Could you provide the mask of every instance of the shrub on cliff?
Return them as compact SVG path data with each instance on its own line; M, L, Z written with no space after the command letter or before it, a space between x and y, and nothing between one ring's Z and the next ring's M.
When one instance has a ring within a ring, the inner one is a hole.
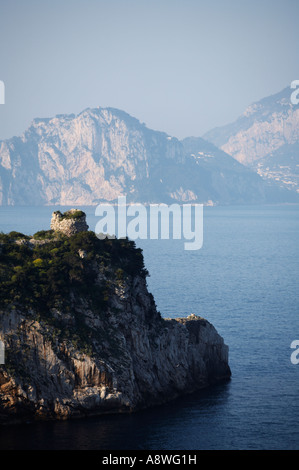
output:
M37 232L33 235L33 238L36 240L42 240L53 239L55 235L53 230L42 230Z
M69 305L73 296L81 295L86 296L98 308L104 308L109 297L106 284L101 285L96 281L99 267L110 272L118 281L120 271L123 277L139 275L144 277L148 274L145 268L141 250L136 248L135 243L126 239L118 240L99 240L93 232L82 232L69 237L62 236L58 239L54 238L43 244L24 245L15 243L10 237L3 236L1 240L0 267L0 294L2 301L2 305L15 304L19 303L24 307L36 308L40 311L46 311L58 305ZM36 232L41 239L48 238L48 233ZM85 253L84 257L80 256L80 252Z
M70 211L67 211L63 213L60 212L62 211L57 211L53 213L56 214L60 215L62 219L78 219L86 215L85 214L83 211L79 210L74 210Z

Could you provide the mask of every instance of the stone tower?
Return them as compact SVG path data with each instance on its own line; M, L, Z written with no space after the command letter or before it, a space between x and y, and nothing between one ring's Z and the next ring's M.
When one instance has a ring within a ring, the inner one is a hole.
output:
M60 232L68 236L70 236L79 232L88 231L89 227L86 222L86 215L83 211L76 209L72 209L64 213L57 211L53 212L50 226L52 230Z

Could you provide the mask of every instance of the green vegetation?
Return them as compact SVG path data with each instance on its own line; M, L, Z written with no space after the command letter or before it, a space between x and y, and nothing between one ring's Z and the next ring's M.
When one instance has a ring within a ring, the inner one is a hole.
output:
M43 230L36 232L33 236L33 238L36 240L46 240L53 239L55 236L56 238L55 232L52 230Z
M118 240L99 240L93 232L82 232L69 237L60 235L59 239L53 238L52 231L41 231L34 235L35 240L47 239L46 243L33 245L16 243L15 238L4 234L0 236L1 249L0 258L0 295L2 305L19 304L24 307L46 311L57 306L70 306L72 297L84 296L94 304L93 306L103 308L109 297L109 283L103 281L101 285L95 282L99 268L117 281L129 275L133 276L138 274L144 277L147 275L141 250L136 248L135 243L126 239ZM86 254L83 259L79 253L82 249Z
M82 217L86 214L83 211L79 210L76 210L72 211L67 211L62 214L60 211L56 211L55 214L59 214L62 218L63 219L77 219Z
M29 236L25 235L22 233L14 231L11 231L8 235L1 233L0 236L0 243L3 239L4 243L7 240L13 239L14 240L27 239L31 238Z

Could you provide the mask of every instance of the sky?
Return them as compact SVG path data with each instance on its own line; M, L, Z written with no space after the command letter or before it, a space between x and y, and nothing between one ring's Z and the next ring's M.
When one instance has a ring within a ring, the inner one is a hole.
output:
M124 110L153 129L165 132L180 139L189 136L200 136L212 128L232 122L253 102L282 90L299 77L299 0L58 0L0 0L0 79L5 85L5 104L0 104L0 139L21 135L35 118L53 117L58 114L76 114L89 107L112 107Z

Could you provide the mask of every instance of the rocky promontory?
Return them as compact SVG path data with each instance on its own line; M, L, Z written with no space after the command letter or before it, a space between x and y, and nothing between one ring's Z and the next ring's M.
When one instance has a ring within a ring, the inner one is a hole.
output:
M194 315L178 319L164 319L157 310L153 297L147 288L146 278L148 273L144 266L142 252L128 239L99 239L88 229L67 235L59 230L38 231L33 237L19 233L1 234L0 273L1 278L0 339L5 344L5 364L0 365L0 424L40 419L62 419L107 413L129 412L164 403L177 397L230 378L231 373L228 363L228 348L212 324L205 319Z

